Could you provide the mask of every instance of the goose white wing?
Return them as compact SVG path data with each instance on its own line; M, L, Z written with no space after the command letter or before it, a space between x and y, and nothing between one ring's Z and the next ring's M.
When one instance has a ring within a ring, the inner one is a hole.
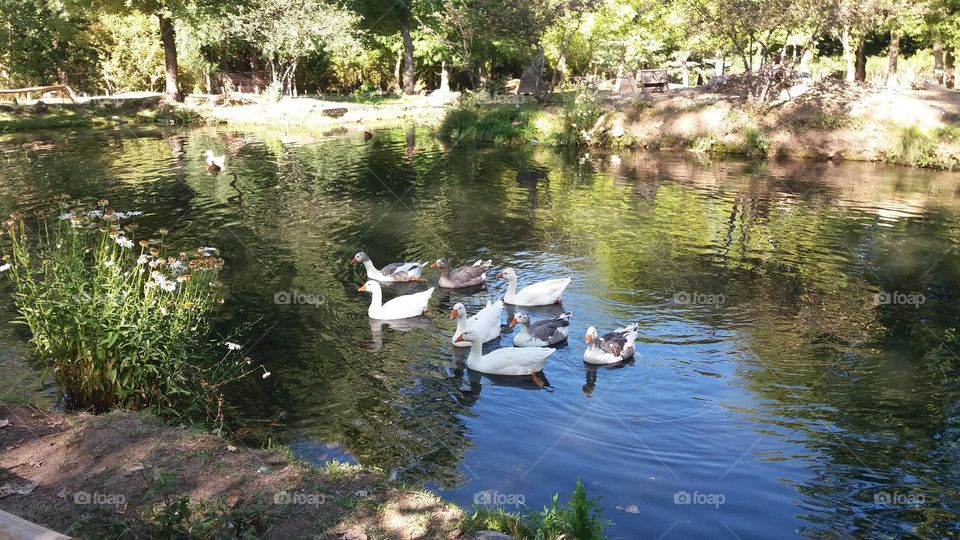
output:
M495 350L483 356L473 365L468 364L471 369L491 374L521 376L541 371L548 357L557 349L537 347L528 348L504 348Z

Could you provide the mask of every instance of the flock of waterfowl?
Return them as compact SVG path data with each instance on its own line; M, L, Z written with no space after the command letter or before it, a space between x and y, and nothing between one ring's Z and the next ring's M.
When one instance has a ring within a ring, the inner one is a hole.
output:
M532 321L528 313L518 311L509 323L509 328L521 326L513 341L514 347L501 348L482 354L482 344L501 338L501 319L505 303L520 307L529 307L561 304L561 296L571 282L571 278L551 279L537 282L518 289L518 275L512 268L506 268L495 276L507 280L507 289L503 298L487 305L471 317L462 303L453 305L450 317L458 322L451 340L454 346L471 348L466 362L469 369L493 375L530 375L537 381L536 373L541 371L548 357L556 351L552 346L567 340L572 312L566 312L554 318ZM357 290L370 293L373 298L367 312L371 319L394 320L418 317L426 311L435 287L411 294L400 295L384 303L381 283L425 282L421 275L428 264L423 262L396 262L378 269L364 252L359 252L352 259L353 264L363 264L368 280ZM593 364L615 364L633 357L638 325L634 324L600 335L592 325L584 335L587 346L583 356L584 361ZM437 285L445 289L460 289L484 285L493 262L480 260L470 265L454 268L442 257L430 266L442 270Z
M547 359L556 349L550 347L567 340L572 312L566 312L557 317L533 322L528 313L518 312L509 323L510 329L520 324L520 331L514 336L512 348L500 348L483 355L482 344L501 338L501 319L505 303L520 307L530 307L561 304L561 296L571 282L570 278L544 280L518 289L518 276L512 268L506 268L496 276L507 281L507 289L503 298L488 304L474 315L469 317L463 303L455 304L449 317L458 321L451 340L456 347L471 347L466 366L476 371L496 375L530 375L537 381L536 373L541 371ZM425 312L435 288L396 297L384 303L381 283L425 282L421 275L427 264L422 262L397 262L377 269L365 252L358 252L351 261L364 265L368 279L358 290L370 293L373 299L367 313L372 320L397 320L418 317ZM583 360L592 364L615 364L633 357L638 325L634 324L601 335L592 325L585 334L586 347ZM442 269L437 286L446 289L458 289L481 286L486 282L486 274L492 267L492 260L479 260L471 265L453 268L444 257L434 262L430 267ZM214 175L225 169L226 156L216 156L211 149L205 152L207 171Z

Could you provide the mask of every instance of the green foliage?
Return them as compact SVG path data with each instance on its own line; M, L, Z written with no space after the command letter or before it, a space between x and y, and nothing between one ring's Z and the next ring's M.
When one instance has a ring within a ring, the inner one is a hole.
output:
M115 407L149 410L161 414L187 416L204 414L219 417L221 386L251 372L232 344L213 361L206 341L213 309L221 300L217 276L223 262L207 247L193 255L168 253L167 230L138 241L136 223L121 224L131 216L111 210L104 199L96 210L87 212L65 203L58 218L39 211L30 225L22 212L5 223L10 247L4 247L4 269L14 287L14 300L20 315L16 321L30 328L32 349L42 360L71 408L103 412Z
M184 490L181 483L172 472L155 469L153 480L146 494L149 499L156 501L151 514L145 516L142 526L141 536L151 538L177 538L190 539L231 538L259 538L256 527L264 518L260 515L242 514L228 507L223 501L218 499L192 504L190 498L182 495Z
M499 509L491 510L478 507L463 525L464 530L490 530L502 532L521 540L556 540L564 538L580 540L601 540L605 538L604 530L611 523L602 519L602 511L597 498L589 498L584 487L578 478L569 500L561 505L558 494L555 494L550 505L538 512L510 513Z
M494 106L487 108L479 108L467 105L454 108L447 112L439 129L439 136L455 143L478 144L516 145L525 141L525 134L530 135L528 109L511 106Z
M899 127L896 132L896 141L887 153L887 157L892 161L899 164L923 167L938 167L945 166L946 159L940 155L937 139L917 126Z
M163 52L161 48L156 21L142 14L121 15L104 14L91 29L91 38L98 53L100 81L108 93L149 90L161 90L163 86L164 68Z
M563 146L573 146L590 145L594 136L591 130L601 115L600 105L596 97L585 92L579 92L573 96L566 99L562 108L563 129L554 143Z
M748 156L754 158L762 158L768 156L771 144L769 136L765 131L755 128L751 128L746 130L744 134L745 142L745 151Z

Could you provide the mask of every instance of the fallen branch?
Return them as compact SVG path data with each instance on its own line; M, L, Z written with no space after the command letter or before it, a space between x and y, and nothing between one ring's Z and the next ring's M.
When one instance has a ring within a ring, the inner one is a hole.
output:
M72 102L76 102L76 96L72 90L67 85L60 84L56 85L40 86L12 89L0 89L0 95L7 94L26 94L28 95L37 92L42 92L57 91L61 96L65 96Z

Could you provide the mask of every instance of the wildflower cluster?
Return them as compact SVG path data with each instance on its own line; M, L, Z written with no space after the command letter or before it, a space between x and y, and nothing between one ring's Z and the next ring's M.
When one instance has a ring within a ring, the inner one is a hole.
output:
M217 275L225 263L214 248L200 248L192 253L168 254L168 231L164 229L140 239L137 224L125 222L142 214L136 211L122 212L111 209L106 200L100 200L95 210L79 211L64 201L54 220L43 211L35 211L36 223L20 211L4 224L9 242L4 244L1 271L11 279L20 322L28 326L32 334L31 342L36 353L47 365L70 407L100 411L121 407L179 414L207 411L222 400L221 387L253 371L250 359L235 360L241 349L233 346L212 356L207 341L213 308L224 301Z

